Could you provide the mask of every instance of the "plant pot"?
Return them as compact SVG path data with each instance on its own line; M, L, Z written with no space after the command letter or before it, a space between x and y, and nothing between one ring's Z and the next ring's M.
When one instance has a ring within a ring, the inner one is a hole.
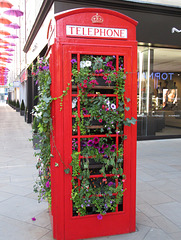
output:
M20 110L20 115L23 116L25 115L25 110Z

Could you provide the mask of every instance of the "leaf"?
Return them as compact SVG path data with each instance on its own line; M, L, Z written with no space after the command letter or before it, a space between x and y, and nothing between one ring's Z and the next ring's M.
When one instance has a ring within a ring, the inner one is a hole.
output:
M130 98L126 98L127 102L130 102L132 100Z
M71 173L70 172L70 169L68 168L63 171L67 174Z
M123 162L123 158L118 158L117 163L122 163Z
M130 107L125 107L125 110L128 111L130 110Z

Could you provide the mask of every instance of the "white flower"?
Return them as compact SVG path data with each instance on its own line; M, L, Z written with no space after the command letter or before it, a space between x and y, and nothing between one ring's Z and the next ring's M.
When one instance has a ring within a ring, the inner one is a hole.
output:
M80 61L80 68L82 68L86 67L86 61Z
M110 102L108 98L106 101L107 106L110 107Z
M114 104L115 103L111 104L111 109L115 110L116 109L116 105Z
M74 98L72 101L72 108L75 108L77 103L77 98Z
M91 65L91 61L86 61L86 67L90 67Z

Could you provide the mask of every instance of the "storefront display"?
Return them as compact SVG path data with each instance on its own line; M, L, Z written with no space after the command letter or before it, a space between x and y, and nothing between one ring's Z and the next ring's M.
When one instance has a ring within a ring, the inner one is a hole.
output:
M152 47L148 48L139 47L139 54L137 95L138 127L138 139L149 137L156 138L168 136L172 137L177 136L181 134L181 74L180 70L181 58L181 50L177 50L164 48L154 48Z

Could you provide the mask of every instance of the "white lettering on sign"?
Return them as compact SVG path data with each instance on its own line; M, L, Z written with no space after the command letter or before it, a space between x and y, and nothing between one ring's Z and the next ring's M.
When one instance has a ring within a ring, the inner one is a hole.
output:
M172 33L176 33L174 32L178 33L181 33L181 30L178 29L174 27L172 29Z
M86 37L97 37L112 38L127 39L127 29L115 28L110 28L96 27L80 26L66 25L66 35L69 36Z

